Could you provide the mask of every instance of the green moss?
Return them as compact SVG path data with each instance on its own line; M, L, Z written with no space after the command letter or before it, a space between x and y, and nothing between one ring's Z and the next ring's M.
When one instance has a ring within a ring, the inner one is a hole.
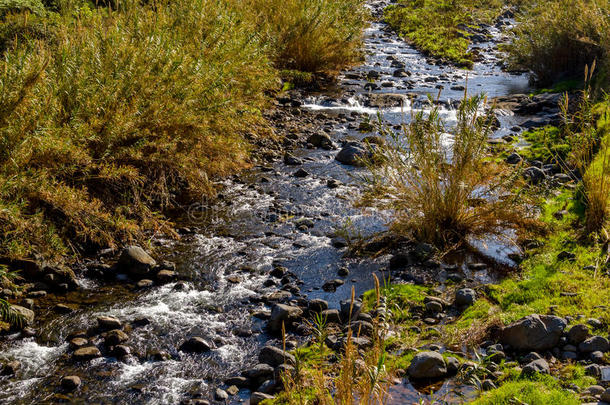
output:
M478 405L506 405L518 403L525 403L529 405L546 405L550 404L557 405L576 405L580 403L576 395L560 388L556 382L549 378L546 378L539 381L529 381L525 380L508 382L498 388L485 393L479 398L471 403Z
M548 126L543 128L534 129L523 133L523 139L529 143L528 147L520 151L523 157L528 160L539 160L545 162L565 162L571 149L570 146L562 136L561 131L556 127Z

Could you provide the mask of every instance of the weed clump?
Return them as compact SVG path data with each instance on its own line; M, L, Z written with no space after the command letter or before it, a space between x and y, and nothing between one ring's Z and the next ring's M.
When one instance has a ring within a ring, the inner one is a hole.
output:
M367 189L362 203L396 211L392 227L395 232L412 236L419 240L445 247L466 242L471 237L493 234L503 235L506 230L538 223L525 210L519 195L514 192L520 177L517 173L489 159L487 142L492 132L493 112L482 113L486 99L481 95L470 98L465 98L457 111L457 124L449 128L440 116L436 106L429 113L417 112L411 118L411 122L403 126L403 133L389 133L393 140L393 146L379 150L377 159L385 163L380 165L369 164L371 175L365 178Z

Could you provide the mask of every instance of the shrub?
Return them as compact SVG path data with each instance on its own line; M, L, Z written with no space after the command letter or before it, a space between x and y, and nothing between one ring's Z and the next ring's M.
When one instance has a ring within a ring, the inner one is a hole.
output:
M427 115L423 112L416 113L401 134L392 134L395 146L383 149L379 152L383 165L370 164L371 174L367 179L367 191L363 203L395 210L395 220L391 227L399 233L412 235L420 240L446 246L467 241L469 237L491 234L502 235L507 229L522 225L532 225L536 223L524 210L513 190L517 180L516 173L488 158L488 138L492 132L492 112L481 114L480 109L484 107L484 99L481 95L463 100L457 112L457 124L450 129L441 118L436 107Z
M524 67L533 71L539 85L549 85L556 81L580 76L586 65L591 66L594 60L598 60L602 67L601 72L605 75L607 68L610 17L607 12L610 6L609 0L554 0L542 2L534 2L521 13L514 31L514 41L508 47L510 63L514 66Z

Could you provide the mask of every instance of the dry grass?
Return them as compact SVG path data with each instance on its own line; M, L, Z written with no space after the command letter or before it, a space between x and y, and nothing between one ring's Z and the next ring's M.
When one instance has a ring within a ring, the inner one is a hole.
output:
M296 354L297 362L294 372L283 375L284 391L272 403L303 405L309 404L328 405L333 404L350 405L356 403L367 405L374 405L386 403L388 399L388 391L392 381L392 371L387 367L386 360L387 356L385 351L386 333L382 319L379 315L373 322L372 346L364 350L359 350L352 337L360 335L360 331L352 331L350 327L346 333L347 339L337 363L330 363L326 360L331 351L318 341L303 349L298 349ZM378 279L376 278L378 303L381 299ZM318 324L318 328L327 328L326 324ZM354 299L354 292L352 288L352 308ZM317 336L324 336L326 333L317 333Z
M465 98L457 112L457 126L448 129L435 108L428 114L421 112L413 114L410 123L403 126L403 133L391 134L394 146L383 149L379 152L383 165L370 164L371 175L366 180L368 188L363 204L395 210L395 219L391 226L396 232L413 236L419 240L445 247L462 243L472 236L504 235L507 229L536 225L531 213L527 213L520 197L515 192L519 177L517 173L489 158L487 141L492 132L492 112L481 113L485 100L482 96Z
M280 89L278 68L286 66L299 70L332 71L353 59L364 22L361 0L276 1L272 0L183 0L146 3L128 0L115 9L93 7L79 0L58 2L57 12L9 14L0 18L0 172L0 256L22 257L40 254L48 258L120 244L159 231L172 232L161 212L180 203L214 193L213 180L249 166L250 143L244 140L270 136L270 129L260 113L266 108L270 91Z
M607 72L607 60L610 41L610 18L607 11L610 7L609 0L554 0L541 2L532 2L531 6L525 8L514 31L515 39L509 47L511 64L533 70L540 85L548 85L560 80L580 77L585 65L591 65L596 59L601 65L600 73L605 76Z

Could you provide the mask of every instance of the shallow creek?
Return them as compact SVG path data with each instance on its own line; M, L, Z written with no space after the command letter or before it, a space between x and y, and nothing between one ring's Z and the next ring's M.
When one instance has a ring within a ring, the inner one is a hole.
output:
M159 241L181 275L190 281L135 291L119 281L111 284L82 279L82 289L60 300L64 303L76 305L79 309L68 315L51 315L38 310L37 337L23 339L13 336L0 342L0 359L19 360L23 366L15 378L0 377L0 403L15 404L56 402L58 381L64 375L80 375L83 381L82 388L65 398L78 403L176 403L193 393L202 393L205 399L226 378L256 363L257 350L270 338L263 331L264 323L251 317L251 311L265 307L255 299L276 289L262 286L273 263L280 262L299 278L301 293L309 298L321 298L328 301L331 308L337 308L340 301L349 297L352 285L358 295L373 287L372 272L382 272L387 266L388 257L368 258L345 258L345 251L331 246L333 231L341 229L366 235L384 230L388 217L387 213L354 209L352 203L360 188L353 176L360 170L335 161L336 150L304 149L296 152L309 176L302 178L293 177L295 168L278 162L269 168L258 168L243 176L225 181L222 199L211 206L204 202L189 209L190 226L198 231L177 241L165 240ZM499 27L488 28L496 40L477 44L483 59L470 71L433 63L385 28L382 23L375 22L365 31L366 62L341 75L337 88L327 93L309 97L300 108L331 114L369 113L375 118L380 109L366 105L370 93L409 94L413 101L403 106L382 109L381 114L391 125L406 121L411 108L423 108L428 93L437 96L439 85L444 87L440 96L442 114L450 121L455 115L451 106L463 96L465 85L471 94L484 92L490 97L528 92L527 76L504 73L498 65L500 59L495 47L502 36ZM154 350L168 351L172 359L164 361L147 360L145 355L124 361L103 357L82 365L72 363L68 355L67 334L93 326L97 315L113 315L128 323L145 317L150 323L130 330L128 343L136 353L148 353ZM204 336L216 343L217 348L204 355L180 355L177 348L190 335ZM426 396L407 383L392 388L393 404L413 403ZM329 132L337 145L347 136L362 138L354 122L338 119ZM349 267L349 275L334 293L320 289L325 280L336 279L339 267ZM524 119L506 114L500 116L501 128L496 134L501 138ZM487 254L501 261L506 260L506 251L494 242L482 244ZM448 380L434 396L458 401L459 396L450 393L457 388ZM304 218L314 223L305 231L297 229L295 222ZM385 2L369 1L369 6L377 16ZM243 390L230 401L247 401L250 392ZM487 273L468 275L484 283L491 280ZM393 72L403 66L410 76L395 77ZM333 189L327 187L328 179L340 180L341 186ZM374 77L378 89L372 89L366 77Z

